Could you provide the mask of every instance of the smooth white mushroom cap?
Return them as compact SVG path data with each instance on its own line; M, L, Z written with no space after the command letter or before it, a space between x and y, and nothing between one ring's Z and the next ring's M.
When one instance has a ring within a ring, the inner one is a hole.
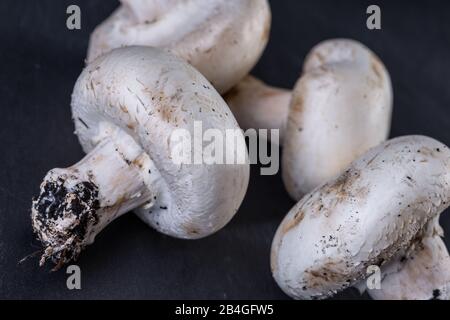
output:
M440 238L442 231L438 224L439 214L450 205L450 150L440 142L424 136L407 136L390 140L372 149L351 164L344 173L306 195L286 216L279 227L273 241L271 261L273 276L283 291L292 297L300 299L325 298L359 282L365 278L367 267L371 265L380 265L386 276L381 284L383 291L371 290L370 294L376 298L398 298L419 299L432 298L437 288L442 294L441 298L449 298L450 272L450 258Z
M322 42L312 49L304 64L304 72L293 91L284 139L282 161L283 179L288 191L293 198L299 200L304 194L338 174L354 160L370 148L387 139L390 129L392 106L392 88L389 74L379 59L366 47L356 41L339 39Z
M207 78L220 93L226 92L249 72L257 62L267 43L269 35L271 19L270 9L267 0L121 0L122 4L110 17L97 27L91 37L89 47L87 60L91 61L98 56L118 47L136 45L159 47L167 48L193 65Z

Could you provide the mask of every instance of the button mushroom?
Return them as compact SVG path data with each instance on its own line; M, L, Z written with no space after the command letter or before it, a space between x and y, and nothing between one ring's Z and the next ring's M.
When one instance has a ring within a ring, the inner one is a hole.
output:
M194 121L201 121L204 128L213 128L224 134L227 129L238 130L237 144L245 147L226 151L247 154L244 137L229 109L221 97L199 72L182 60L162 50L149 47L128 47L114 50L91 62L77 80L72 96L72 112L77 135L87 156L70 168L50 170L40 187L40 194L32 203L32 226L45 248L41 264L49 257L59 266L75 258L85 246L92 243L96 235L114 219L133 209L143 221L160 232L175 237L186 239L196 239L210 235L228 223L240 206L247 188L249 176L249 163L203 165L199 164L178 164L170 159L175 146L170 138L174 129L181 128L193 134Z
M443 233L438 221L440 215L450 204L450 150L440 142L424 136L407 136L390 140L370 150L351 164L349 168L340 175L307 195L291 209L278 228L272 244L271 265L274 278L283 291L294 298L303 299L326 298L350 286L363 287L368 266L381 266L381 290L368 290L371 297L379 299L426 299L435 298L448 299L450 295L450 258L441 237Z
M189 62L201 72L214 86L220 93L224 93L245 76L257 62L267 43L269 35L271 19L270 9L267 0L190 0L186 1L174 0L121 0L122 4L110 17L97 27L91 37L88 52L88 61L92 61L96 57L115 48L132 45L140 45L169 48L172 52Z
M226 96L226 100L241 126L245 128L278 128L283 141L283 160L282 164L283 178L287 189L293 198L298 200L304 194L338 174L355 159L370 148L384 141L388 137L392 108L392 89L389 74L380 60L368 48L353 40L337 39L323 42L312 49L304 63L303 74L292 92L267 86L258 80L249 78L238 85Z

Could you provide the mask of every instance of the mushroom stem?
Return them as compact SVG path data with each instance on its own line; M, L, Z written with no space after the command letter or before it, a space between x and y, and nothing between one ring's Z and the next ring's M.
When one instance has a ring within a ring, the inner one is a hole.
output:
M40 264L43 265L46 259L50 258L56 265L56 270L65 263L76 258L83 248L94 241L96 235L110 222L131 209L150 201L152 196L145 174L150 161L149 157L135 141L123 130L115 129L107 136L101 139L97 146L78 163L68 168L50 170L40 187L40 194L32 203L32 220L33 228L45 248Z
M283 89L270 86L255 77L248 75L225 95L225 100L236 118L240 126L244 129L280 129L280 141L282 142L288 117L290 102L292 94L290 90Z
M380 289L374 289L368 290L369 295L376 300L427 300L431 299L444 300L450 299L450 256L441 237L443 236L443 231L438 222L438 219L435 219L427 225L423 238L419 238L407 250L403 250L391 261L382 267L382 278Z

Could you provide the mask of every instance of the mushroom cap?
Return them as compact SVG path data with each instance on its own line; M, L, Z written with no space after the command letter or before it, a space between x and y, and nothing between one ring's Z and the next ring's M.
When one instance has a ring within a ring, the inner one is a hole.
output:
M336 39L323 42L312 49L305 61L303 74L293 90L284 142L282 165L284 182L288 191L293 198L298 200L306 193L337 175L355 159L371 148L386 140L389 133L392 109L392 89L389 75L383 64L368 48L353 40Z
M171 140L171 134L176 129L186 129L194 138L194 121L200 121L204 130L211 128L218 130L225 135L227 129L239 130L237 137L238 141L244 148L236 147L233 152L247 154L244 137L226 104L209 82L194 68L183 60L171 54L166 50L148 47L126 47L113 50L91 62L84 70L77 81L72 96L72 111L76 129L76 133L85 152L92 150L101 138L111 132L110 127L117 127L129 134L150 157L151 163L147 169L152 194L156 194L153 208L142 207L135 210L141 219L162 233L181 238L202 238L220 229L233 217L242 201L248 185L249 173L249 164L216 164L212 165L190 164L177 164L171 157L176 146Z
M357 283L366 277L366 268L370 265L381 265L395 258L397 254L409 249L420 240L435 233L438 218L441 212L450 205L450 150L440 142L424 136L405 136L388 141L370 150L354 162L342 174L308 194L292 208L280 225L273 240L271 262L273 276L280 287L291 297L301 299L324 298Z
M139 45L168 48L175 54L189 62L201 72L214 86L220 93L224 93L243 78L253 67L259 59L268 41L271 21L270 8L266 0L122 0L122 4L110 17L97 27L91 36L87 60L91 61L100 55L118 47L134 45Z

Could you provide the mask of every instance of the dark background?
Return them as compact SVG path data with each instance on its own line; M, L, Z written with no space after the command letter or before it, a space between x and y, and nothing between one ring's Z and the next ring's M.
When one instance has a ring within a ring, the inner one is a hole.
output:
M69 166L81 159L83 153L74 134L69 105L73 86L83 67L89 35L93 28L109 15L117 5L117 1L0 0L0 106L1 110L0 137L0 292L0 298L121 298L186 299L287 299L272 279L269 266L269 256L271 241L278 224L294 203L285 192L280 176L260 176L258 167L253 167L249 190L240 211L228 226L210 238L194 241L183 241L164 236L149 228L133 214L127 214L115 221L97 237L96 242L85 250L77 263L82 269L82 290L67 291L65 270L49 273L50 267L39 268L36 257L18 266L19 260L37 249L30 223L31 198L38 193L38 187L45 173L51 168ZM375 51L385 63L392 77L395 99L391 137L408 134L427 134L450 146L450 60L450 2L446 1L320 1L272 0L273 22L270 44L253 74L274 85L291 88L299 75L303 59L311 47L322 40L335 37L349 37L361 41ZM366 7L374 2L382 8L382 31L369 31L366 27ZM82 31L66 30L66 7L71 4L79 4L82 12ZM450 234L450 215L448 211L441 218L445 231ZM360 298L356 292L348 291L337 298Z

